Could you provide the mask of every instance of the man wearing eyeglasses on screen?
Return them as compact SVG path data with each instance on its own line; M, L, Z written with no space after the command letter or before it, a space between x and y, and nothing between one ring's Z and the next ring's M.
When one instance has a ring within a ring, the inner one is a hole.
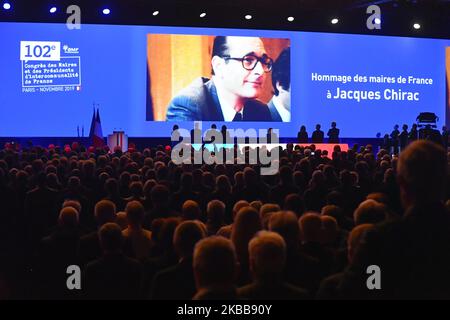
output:
M211 64L212 64L212 79L202 78L196 79L190 86L182 90L171 102L168 108L167 115L167 121L273 121L267 105L257 99L262 95L263 86L268 74L272 70L273 60L267 55L261 38L245 37L231 37L217 36L214 41Z

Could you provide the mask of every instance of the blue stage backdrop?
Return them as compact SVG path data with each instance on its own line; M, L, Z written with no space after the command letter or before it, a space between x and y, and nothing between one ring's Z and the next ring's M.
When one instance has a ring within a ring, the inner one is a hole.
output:
M279 129L281 137L295 137L301 125L305 125L310 135L317 122L321 123L325 132L332 121L336 121L343 137L374 138L378 132L382 134L392 131L393 124L413 124L419 112L434 112L439 118L438 126L444 125L446 117L446 58L446 50L450 45L449 40L282 31L138 26L85 25L79 30L70 30L63 24L0 23L0 137L74 137L89 133L93 104L100 109L103 131L105 135L119 129L124 131L131 137L168 137L175 122L165 121L166 109L172 97L182 89L181 85L190 82L196 74L207 76L206 71L210 71L211 38L218 35L260 37L273 46L266 51L278 54L283 47L291 46L290 66L291 90L290 122L239 122L239 128L266 129L270 127ZM190 121L177 121L180 127L191 129L194 124ZM188 58L196 55L203 60L198 63ZM202 128L208 128L212 122L203 121ZM236 123L225 123L230 128L237 128ZM224 122L215 121L219 128ZM270 80L266 79L269 92ZM198 71L191 73L189 67Z

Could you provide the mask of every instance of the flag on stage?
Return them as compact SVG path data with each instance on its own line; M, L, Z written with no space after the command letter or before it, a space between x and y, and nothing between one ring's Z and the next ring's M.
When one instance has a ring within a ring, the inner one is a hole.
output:
M95 107L93 107L93 113L91 121L89 136L89 138L91 138L92 139L95 126L96 115L95 111Z
M99 109L97 109L97 112L95 116L95 111L94 109L93 123L91 124L90 137L92 141L94 147L102 147L105 145L103 137L102 129L101 124L99 112Z

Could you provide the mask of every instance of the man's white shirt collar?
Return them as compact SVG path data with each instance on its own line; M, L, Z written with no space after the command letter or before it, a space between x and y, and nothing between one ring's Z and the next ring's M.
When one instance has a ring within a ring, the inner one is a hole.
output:
M219 89L216 84L216 89L217 95L222 112L224 119L225 122L232 122L236 114L236 110L235 112L234 107L235 106L227 105L221 96L220 89ZM239 112L243 119L243 114L244 106Z

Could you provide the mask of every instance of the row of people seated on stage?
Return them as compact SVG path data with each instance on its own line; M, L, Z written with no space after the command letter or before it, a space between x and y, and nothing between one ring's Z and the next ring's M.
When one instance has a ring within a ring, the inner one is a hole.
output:
M382 141L381 147L392 152L392 153L396 154L400 151L405 149L408 144L416 140L420 139L432 141L441 145L447 150L449 142L448 141L449 136L449 132L445 126L442 127L442 133L433 126L429 124L418 128L417 124L413 124L410 131L408 131L408 124L403 124L401 133L399 130L399 125L395 125L393 131L389 134L386 133L383 138L383 143Z
M261 176L258 165L229 164L225 165L174 165L170 156L170 147L161 146L110 155L102 149L87 152L78 145L76 149L34 147L18 150L9 146L0 152L0 270L1 298L116 299L144 298L159 299L265 299L424 298L444 298L450 296L450 218L444 203L449 197L447 185L447 155L443 148L429 141L415 141L398 158L383 150L375 154L371 146L340 151L338 145L330 158L305 147L284 149L280 155L280 169L275 176ZM367 290L367 263L382 266L382 290ZM82 272L81 290L67 290L67 265L79 265ZM410 274L421 275L411 280Z

